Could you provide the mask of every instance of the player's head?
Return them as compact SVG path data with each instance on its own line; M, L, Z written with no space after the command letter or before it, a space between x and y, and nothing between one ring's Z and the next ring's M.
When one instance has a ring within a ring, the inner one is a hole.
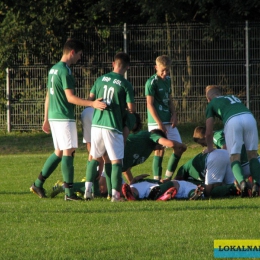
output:
M84 49L84 44L80 41L76 39L70 38L69 38L64 45L63 50L63 55L69 55L70 62L68 63L73 64L75 64L81 57L82 53Z
M154 133L158 135L159 135L164 138L167 138L166 134L160 129L154 129L149 132Z
M206 132L206 128L203 126L198 126L194 129L193 138L194 142L195 142L203 146L206 146L207 145L205 137Z
M126 70L127 70L130 64L130 58L128 54L124 52L118 52L114 57L113 67L115 67L115 66L121 69Z
M221 90L220 86L214 85L208 85L206 88L206 97L209 103L213 98L214 98L221 95L222 93L221 94Z
M163 79L169 74L170 68L172 62L170 58L166 55L161 55L156 58L156 63L155 67L157 76Z

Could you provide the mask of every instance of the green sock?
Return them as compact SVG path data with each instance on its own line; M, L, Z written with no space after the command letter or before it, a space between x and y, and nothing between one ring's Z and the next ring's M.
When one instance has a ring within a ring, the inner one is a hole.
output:
M180 157L173 153L172 154L169 159L167 167L166 176L166 178L171 178L173 174L177 167L178 163L180 159Z
M105 165L104 163L104 168L106 176L106 183L107 187L108 195L112 196L112 185L111 180L112 164L110 163L106 163Z
M112 164L112 170L111 177L112 189L114 189L119 192L121 191L122 179L122 165L120 164Z
M259 185L260 181L259 177L260 171L260 164L257 158L252 158L249 162L250 172L253 179L254 184L255 183L258 183Z
M65 188L65 194L69 196L71 196L72 195L74 191L73 190L74 172L74 167L73 165L74 157L70 156L63 156L62 159L61 164L61 168L64 182L66 183Z
M35 186L38 187L43 187L43 185L45 181L52 173L57 167L61 160L61 158L59 157L54 153L49 156L49 157L46 161L39 176L35 182Z
M155 156L154 155L153 162L153 173L154 179L160 180L162 176L162 165L163 157Z
M236 189L234 185L235 184L230 184L228 185L217 186L215 187L211 190L210 196L214 198L215 196L215 198L220 197L225 197L230 195L234 195L235 191L236 193Z
M242 180L243 181L244 180L242 166L241 168L241 163L239 161L235 161L231 163L232 172L233 172L235 178L238 182L238 184L240 184Z
M88 182L92 182L93 183L96 177L97 172L97 168L99 164L100 163L96 160L92 160L87 163L86 177L86 181Z

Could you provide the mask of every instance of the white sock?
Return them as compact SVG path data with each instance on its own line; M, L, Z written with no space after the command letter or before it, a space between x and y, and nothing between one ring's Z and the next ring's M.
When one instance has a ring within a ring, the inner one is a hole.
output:
M93 183L91 182L85 182L85 189L87 192L91 192L92 186Z
M112 189L112 197L117 198L115 199L120 199L120 192L119 192L114 189Z

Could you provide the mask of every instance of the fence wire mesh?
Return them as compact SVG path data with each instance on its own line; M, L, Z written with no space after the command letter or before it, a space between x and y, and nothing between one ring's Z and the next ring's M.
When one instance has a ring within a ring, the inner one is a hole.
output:
M74 36L85 40L86 48L81 63L72 67L77 84L77 95L86 99L96 78L105 73L111 71L113 57L117 51L127 51L131 58L131 65L126 77L134 85L137 108L137 112L141 113L142 120L146 122L146 106L144 88L146 80L155 72L154 67L156 56L164 54L169 55L173 61L170 72L172 80L172 90L175 104L178 114L180 123L190 122L201 123L205 120L205 114L206 101L204 93L205 87L210 84L217 84L222 86L226 93L232 93L238 96L245 102L249 98L250 108L258 121L260 112L259 103L260 91L259 87L260 79L260 23L251 23L247 29L246 24L235 24L231 27L221 36L211 37L208 25L180 24L147 26L141 25L127 25L126 30L119 26L111 27L89 28L84 32L74 32ZM50 53L46 53L47 64L39 64L35 57L29 55L31 64L27 66L23 66L26 54L20 55L15 66L9 69L9 94L3 89L3 96L9 97L10 109L8 114L6 103L1 102L0 111L0 129L6 129L9 121L11 130L40 130L44 113L44 100L46 92L46 83L48 71L53 64ZM248 75L246 73L246 54L247 50L249 55ZM83 107L76 107L76 115L78 120ZM249 49L246 49L246 34L248 30ZM249 79L249 91L247 94L247 75Z

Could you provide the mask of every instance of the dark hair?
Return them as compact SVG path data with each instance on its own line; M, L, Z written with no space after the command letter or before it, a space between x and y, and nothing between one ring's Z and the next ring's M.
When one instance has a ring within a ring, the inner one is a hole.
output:
M84 49L84 43L76 39L70 38L69 38L64 45L63 49L63 53L67 53L71 51L72 50L74 50L77 54L77 52L85 50Z
M160 129L154 129L149 132L154 133L160 135L162 137L166 138L167 140L167 137L165 133Z
M134 113L135 117L136 121L135 119L135 124L132 130L133 133L135 133L141 130L143 125L142 122L140 115L138 113Z
M118 62L121 66L125 68L126 67L130 65L130 58L128 54L124 52L118 52L114 57L114 62Z

